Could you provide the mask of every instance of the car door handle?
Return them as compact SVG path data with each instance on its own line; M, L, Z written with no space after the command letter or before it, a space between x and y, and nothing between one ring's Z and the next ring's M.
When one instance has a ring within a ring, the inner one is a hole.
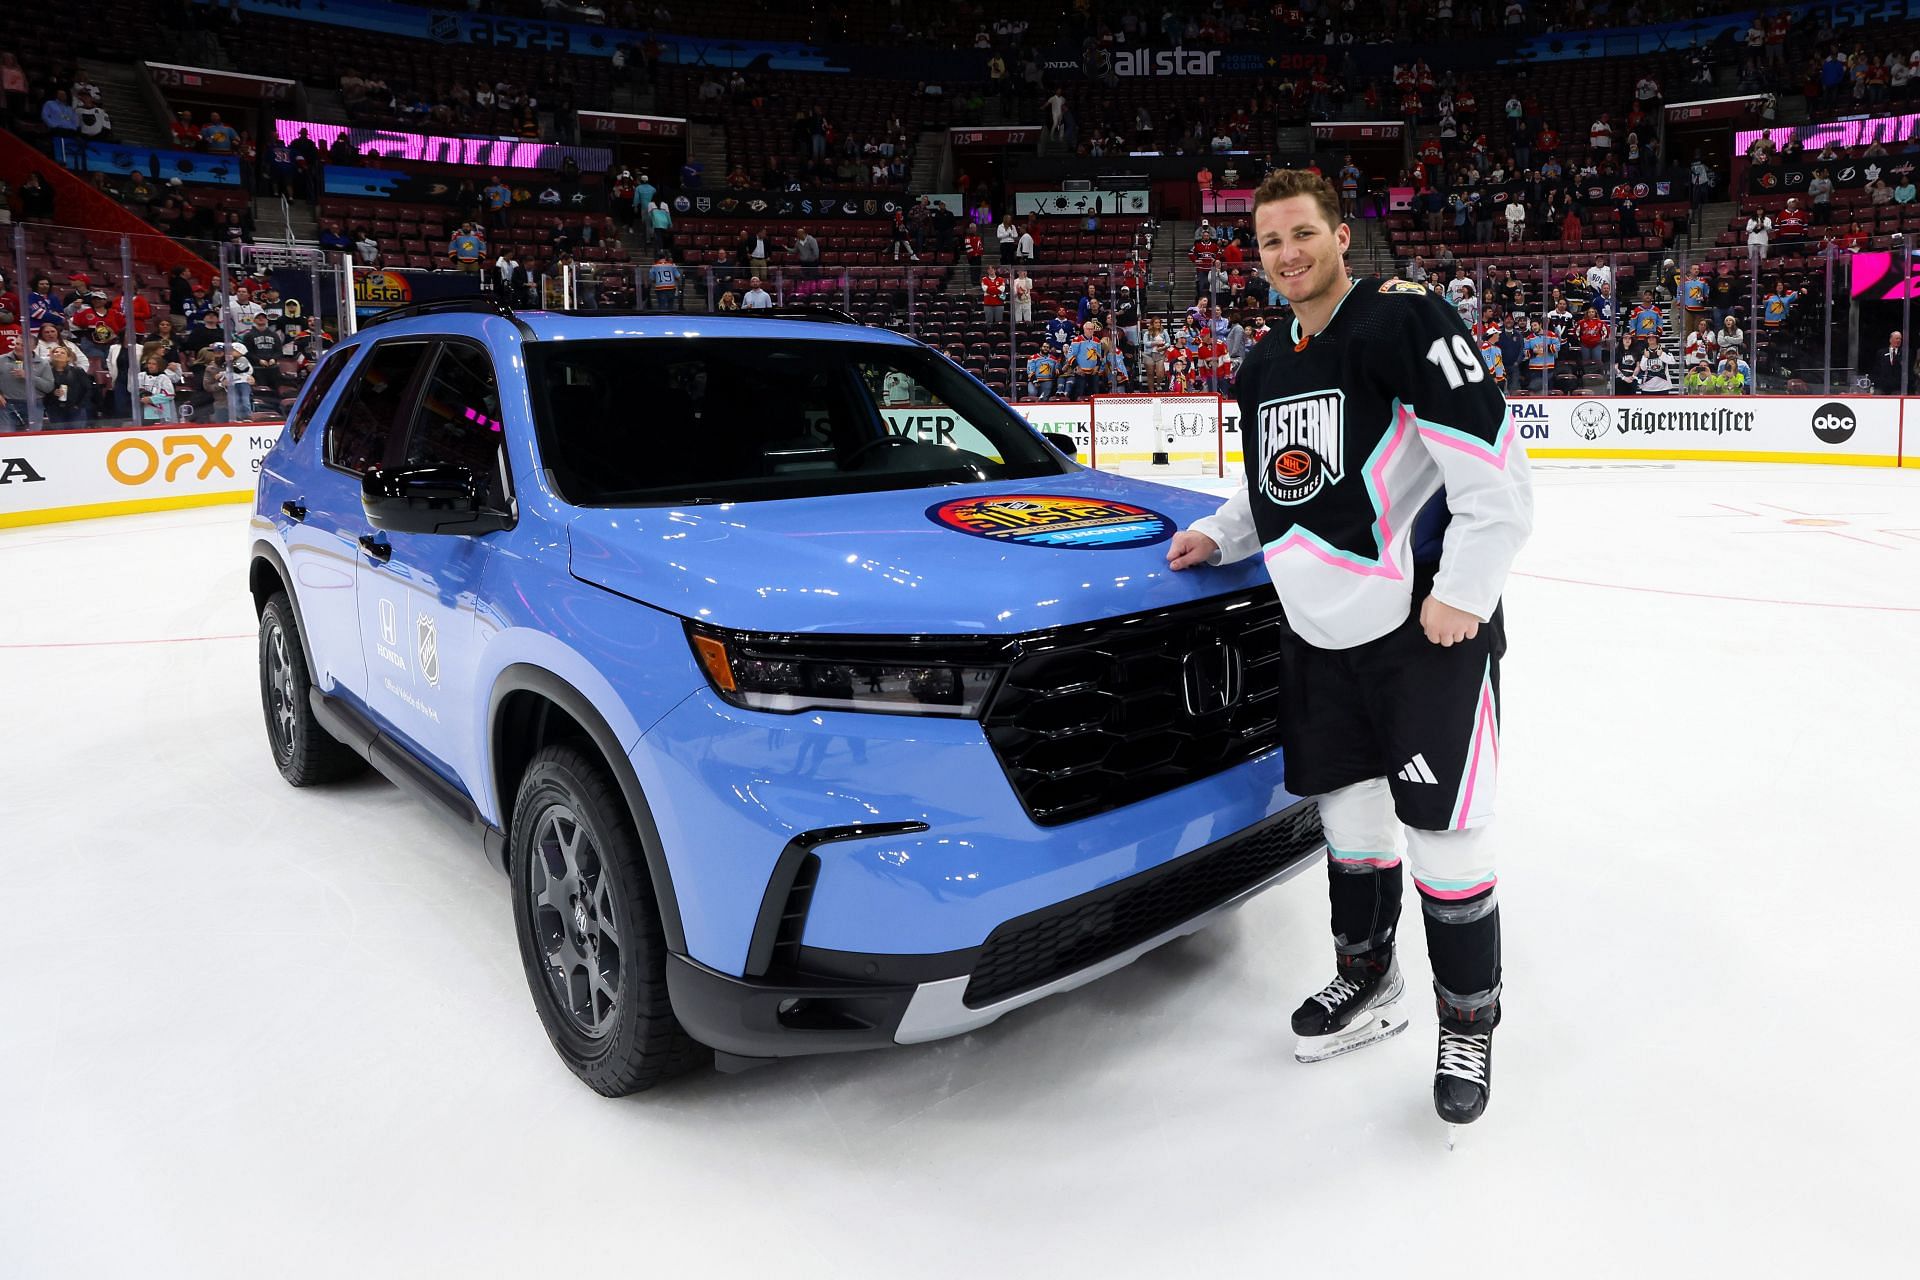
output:
M370 557L379 562L384 563L389 561L392 553L390 543L378 541L372 533L360 535L358 539L359 544Z
M286 500L281 505L281 510L289 519L295 522L304 522L308 513L307 508L294 500Z

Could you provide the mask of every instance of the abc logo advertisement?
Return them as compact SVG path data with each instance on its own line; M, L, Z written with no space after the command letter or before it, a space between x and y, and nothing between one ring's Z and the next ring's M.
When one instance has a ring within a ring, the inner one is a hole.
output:
M1518 438L1534 457L1555 458L1643 456L1684 460L1726 456L1729 460L1896 465L1901 455L1902 405L1897 398L1753 397L1691 397L1677 396L1515 398L1509 404Z
M281 424L267 423L233 427L180 425L140 430L109 430L48 434L26 433L0 435L0 527L243 500L253 495L261 463L280 435Z

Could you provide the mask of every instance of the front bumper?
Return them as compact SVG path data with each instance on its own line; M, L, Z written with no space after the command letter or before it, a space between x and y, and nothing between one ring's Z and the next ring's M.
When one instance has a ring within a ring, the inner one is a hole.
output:
M683 956L669 957L668 982L675 1013L692 1038L738 1058L767 1058L855 1050L931 1041L977 1029L1024 1005L1109 974L1168 941L1196 932L1256 895L1315 864L1324 848L1316 805L1301 800L1282 812L1139 874L1005 922L978 947L935 954L864 954L800 946L765 979L734 978Z

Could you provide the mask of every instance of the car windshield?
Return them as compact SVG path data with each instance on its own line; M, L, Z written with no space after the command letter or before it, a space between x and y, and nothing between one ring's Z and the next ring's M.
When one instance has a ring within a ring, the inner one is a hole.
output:
M526 350L542 457L562 498L575 505L606 506L751 501L1052 476L1067 470L1065 462L1021 418L943 357L924 348L855 341L664 337L533 343Z

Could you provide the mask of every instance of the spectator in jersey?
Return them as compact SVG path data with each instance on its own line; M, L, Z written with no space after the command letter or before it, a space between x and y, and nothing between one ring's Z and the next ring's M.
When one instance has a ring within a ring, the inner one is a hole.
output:
M450 240L446 257L461 271L476 274L480 271L487 248L485 239L471 221L462 223Z
M1065 396L1069 399L1082 399L1098 391L1100 376L1104 368L1105 350L1092 321L1082 326L1080 337L1069 346L1066 357L1069 370L1066 382Z
M741 300L741 310L767 310L773 308L773 299L763 287L760 275L754 275L749 277L749 288Z
M656 255L655 263L648 271L648 285L652 309L658 311L680 310L680 299L682 275L668 253L663 250Z
M1062 359L1078 331L1078 324L1072 317L1068 307L1062 304L1057 307L1055 316L1046 322L1046 341Z
M1025 267L1021 267L1011 282L1010 287L1014 323L1019 324L1031 323L1032 316L1033 281Z
M1609 354L1608 342L1611 332L1610 326L1601 316L1597 307L1590 305L1574 327L1574 336L1578 344L1578 352L1583 368L1591 369L1604 367Z
M1051 347L1043 341L1035 350L1027 362L1028 399L1044 401L1053 399L1059 368L1058 357Z
M230 126L225 124L219 112L210 112L208 122L199 132L199 142L205 151L216 154L231 154L239 143L239 134Z
M981 269L985 253L984 242L977 227L970 225L965 234L962 251L970 270L972 280L977 283L982 279Z
M67 336L62 326L49 321L38 326L36 341L33 346L32 358L37 361L49 360L56 350L66 349L70 362L84 372L90 371L87 358L78 345Z
M983 297L985 320L990 327L997 329L1005 324L1006 311L1007 279L1001 275L998 264L988 264L980 285Z
M1712 360L1718 344L1716 335L1707 319L1702 318L1697 321L1695 329L1686 335L1683 345L1683 360L1690 369L1697 365L1708 363Z

